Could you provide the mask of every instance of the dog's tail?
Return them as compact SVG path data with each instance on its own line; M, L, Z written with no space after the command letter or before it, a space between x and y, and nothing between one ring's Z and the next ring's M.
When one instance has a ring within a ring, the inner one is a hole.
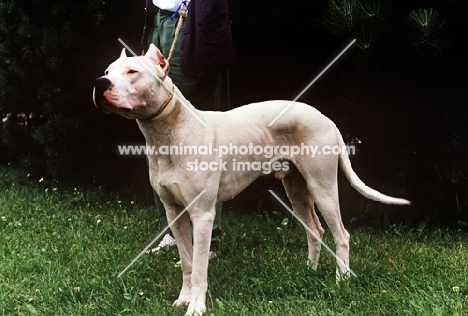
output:
M367 186L357 175L352 168L348 151L344 149L347 148L345 144L341 134L337 128L337 135L338 141L342 149L339 156L339 165L341 169L350 183L353 188L354 188L361 194L367 198L373 200L387 204L402 205L409 205L412 203L405 199L388 196L381 193Z

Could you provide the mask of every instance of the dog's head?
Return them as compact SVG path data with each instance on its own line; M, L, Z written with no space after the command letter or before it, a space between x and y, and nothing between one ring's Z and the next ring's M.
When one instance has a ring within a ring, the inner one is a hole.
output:
M163 83L168 73L168 63L159 50L152 43L149 49L144 56L127 57L124 47L121 53L120 57L105 70L104 75L96 79L95 85L93 91L93 98L95 105L105 113L109 113L113 112L123 116L129 119L142 119L146 118L156 111L161 104L166 100L168 93L167 89Z

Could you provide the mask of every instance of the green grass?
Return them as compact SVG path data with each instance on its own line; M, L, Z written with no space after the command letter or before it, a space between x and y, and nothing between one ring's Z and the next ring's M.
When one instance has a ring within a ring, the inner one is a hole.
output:
M171 307L181 286L181 271L173 265L178 259L176 251L171 249L158 255L145 255L121 278L116 277L131 261L160 231L155 209L93 185L84 187L70 188L53 181L44 180L9 167L1 167L0 173L0 315L183 315L185 310ZM468 315L468 239L465 231L430 228L417 230L396 226L384 231L373 229L351 231L351 268L359 276L339 285L335 285L335 268L333 257L323 249L318 271L310 271L306 265L306 242L304 230L290 221L284 221L284 214L276 211L268 214L239 215L226 211L223 215L224 236L219 256L211 261L209 273L208 315ZM324 241L333 248L331 233L327 231Z

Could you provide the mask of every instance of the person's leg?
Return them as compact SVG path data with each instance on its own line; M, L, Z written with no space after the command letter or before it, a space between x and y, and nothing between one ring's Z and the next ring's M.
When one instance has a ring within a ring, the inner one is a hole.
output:
M173 54L169 62L169 76L185 97L197 108L201 110L226 110L230 108L229 101L229 81L228 72L218 74L201 78L191 78L184 75L180 68L180 47L182 42L183 32L183 26L176 41L176 43ZM150 42L156 45L160 50L163 55L167 58L174 40L176 26L179 18L170 19L170 17L157 14L155 18L155 26L154 30L150 35ZM220 221L222 209L222 203L216 204L216 216L213 224L212 239L212 250L218 248L220 243L221 227ZM167 220L164 207L156 193L155 200L158 207L162 225L167 225Z
M229 72L225 71L216 75L215 80L213 103L212 110L219 111L226 111L230 109L229 79ZM211 247L212 251L216 251L216 249L220 247L221 240L220 236L222 231L221 222L221 215L223 206L223 202L216 204L216 215L213 224Z
M166 216L166 212L165 208L160 199L160 198L154 189L153 190L153 194L155 203L157 207L160 218L161 223L160 224L162 229L169 226L168 224L169 224ZM172 237L174 237L170 229L169 229L167 233Z
M229 75L229 71L225 71L217 74L216 77L216 81L214 97L214 104L212 110L219 111L227 111L231 109L230 104L230 92Z

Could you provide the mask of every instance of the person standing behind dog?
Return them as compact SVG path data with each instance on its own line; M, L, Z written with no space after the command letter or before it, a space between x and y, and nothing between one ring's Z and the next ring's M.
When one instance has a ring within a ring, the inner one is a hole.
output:
M236 58L231 31L231 5L229 0L152 0L153 7L149 7L149 0L146 0L146 13L150 10L155 14L153 24L148 35L148 43L155 44L166 58L170 57L169 64L169 76L185 97L197 108L201 110L213 110L222 111L230 109L229 81L229 74L228 70L233 64ZM222 203L217 203L216 208L216 215L213 225L212 233L211 250L214 254L220 243ZM163 227L167 227L168 223L165 209L158 195L153 189L155 200ZM166 234L158 246L150 251L157 252L165 247L176 245L171 232ZM142 39L142 45L146 45L146 23L148 15L145 19L145 26ZM180 27L180 32L176 34L178 23L182 23Z

